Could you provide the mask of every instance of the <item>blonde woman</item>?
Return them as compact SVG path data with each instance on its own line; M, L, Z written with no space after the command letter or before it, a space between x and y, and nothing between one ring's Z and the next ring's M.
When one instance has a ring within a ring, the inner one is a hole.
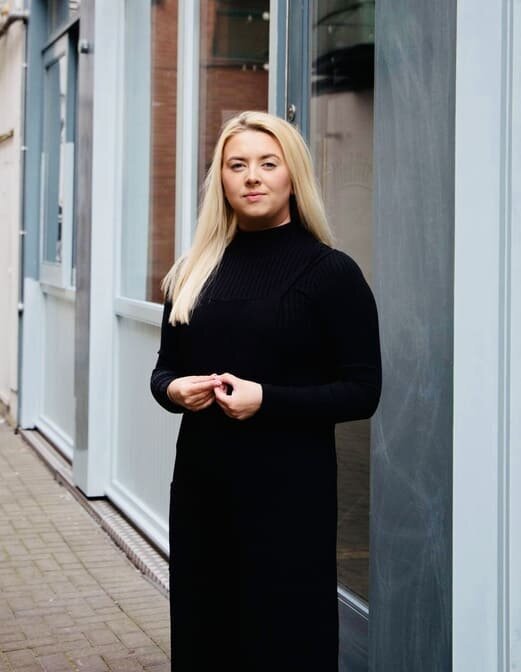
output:
M176 262L164 280L165 300L159 355L151 380L152 395L169 412L184 413L178 438L170 508L172 668L176 672L193 672L219 668L244 672L335 672L338 668L338 629L336 559L336 488L335 423L366 418L374 413L380 396L381 372L377 316L374 298L357 264L334 247L306 145L297 131L282 119L260 112L243 112L223 126L209 171L192 249Z

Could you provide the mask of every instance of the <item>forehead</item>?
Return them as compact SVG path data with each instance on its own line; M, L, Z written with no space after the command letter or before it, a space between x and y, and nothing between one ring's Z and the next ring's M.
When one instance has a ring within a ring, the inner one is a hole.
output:
M230 156L261 156L270 154L274 154L282 158L283 154L279 142L269 134L262 131L250 130L246 130L238 133L229 138L224 146L223 157L225 161Z

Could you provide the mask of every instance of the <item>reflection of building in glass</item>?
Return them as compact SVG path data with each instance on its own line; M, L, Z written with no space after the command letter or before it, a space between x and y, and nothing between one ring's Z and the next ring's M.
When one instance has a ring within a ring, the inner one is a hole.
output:
M330 0L316 3L312 21L312 69L310 119L310 141L316 169L322 188L330 223L336 235L337 246L353 257L362 267L367 279L372 278L372 210L373 202L372 179L372 151L374 59L374 0ZM369 463L370 429L368 420L339 425L336 429L338 472L338 575L340 584L364 598L368 599L369 541Z
M329 0L317 4L314 28L316 44L312 67L312 87L315 95L328 92L372 90L374 79L374 0Z
M230 117L242 110L253 109L266 111L268 106L268 73L267 69L269 46L269 0L256 0L245 2L231 1L203 0L201 7L200 127L201 139L199 159L199 179L200 185L211 160L211 153L221 126Z
M216 10L211 53L215 63L221 60L223 65L239 65L243 68L250 67L255 70L257 66L265 66L268 62L269 4L266 0L249 0L245 3L226 0L221 0L216 3Z
M267 110L268 100L269 0L252 0L247 3L211 0L201 2L200 99L200 117L199 180L201 184L211 159L211 153L222 123L233 114L244 109ZM150 205L149 214L148 255L146 266L146 294L135 298L161 302L160 283L175 258L176 120L177 90L177 3L172 0L162 0L152 4L151 105Z
M150 154L148 252L143 271L146 275L146 294L135 298L162 302L161 281L173 261L175 253L176 128L177 82L177 29L178 7L177 0L162 0L152 4L151 17L151 29L150 84L151 88L150 111Z

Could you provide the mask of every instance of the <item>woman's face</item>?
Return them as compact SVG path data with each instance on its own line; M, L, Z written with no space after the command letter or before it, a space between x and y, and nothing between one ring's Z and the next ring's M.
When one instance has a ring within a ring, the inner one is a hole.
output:
M289 172L279 143L270 135L261 131L245 130L231 137L224 146L221 174L224 193L231 207L237 215L239 227L251 230L272 227L288 222L290 218L289 200L292 188Z

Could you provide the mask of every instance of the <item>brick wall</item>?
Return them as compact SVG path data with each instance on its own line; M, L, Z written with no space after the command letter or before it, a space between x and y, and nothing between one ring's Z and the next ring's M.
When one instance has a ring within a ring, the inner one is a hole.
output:
M152 4L152 73L151 77L152 87L151 115L150 218L148 258L148 299L157 302L163 302L159 284L173 262L175 251L175 184L176 138L177 70L177 10L178 0L162 0Z
M250 109L267 111L268 102L268 72L260 66L247 63L227 65L213 56L212 50L216 25L217 0L204 0L202 4L201 31L200 112L199 179L201 183L211 160L213 149L223 122L238 112ZM242 8L246 3L236 2L237 7ZM270 2L266 2L267 10Z

